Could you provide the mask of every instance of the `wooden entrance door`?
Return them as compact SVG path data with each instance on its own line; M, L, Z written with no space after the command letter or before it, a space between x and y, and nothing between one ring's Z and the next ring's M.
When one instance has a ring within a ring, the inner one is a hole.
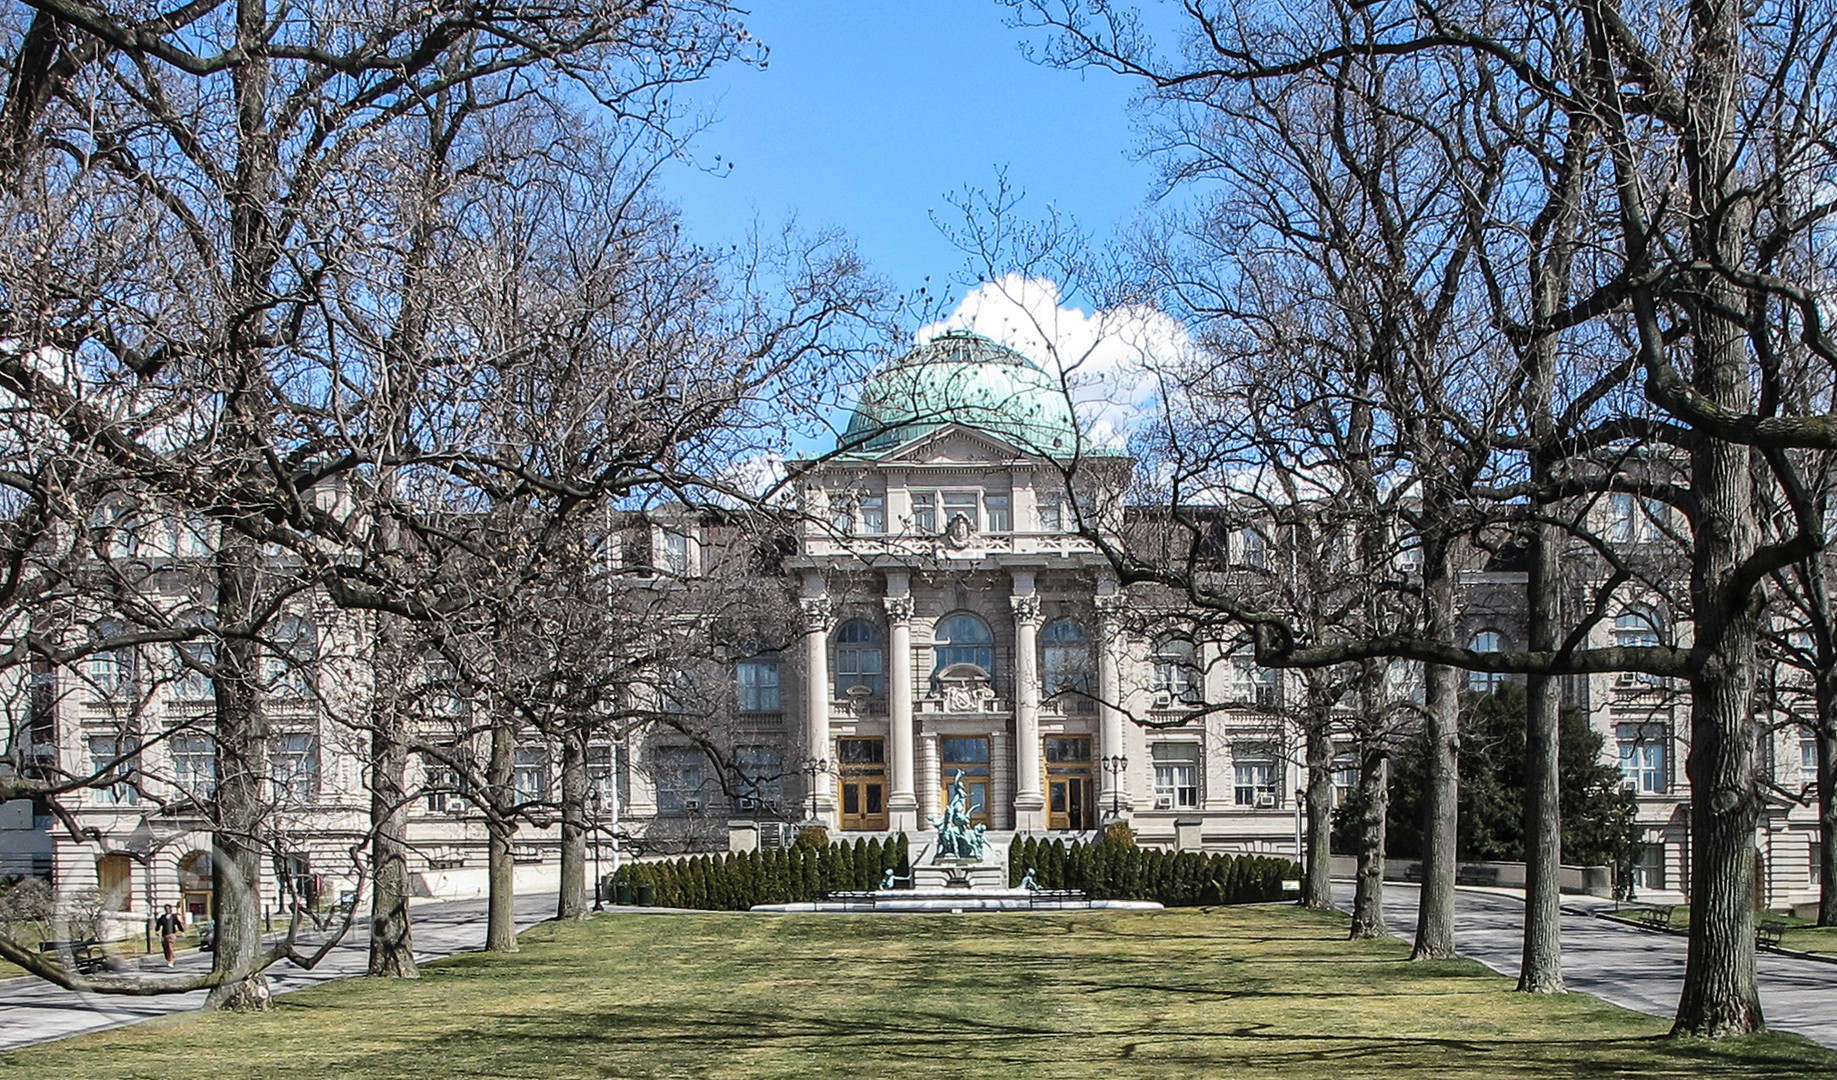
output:
M839 778L841 801L840 827L845 831L885 831L888 827L886 799L885 739L877 737L846 737L838 740Z
M1096 827L1096 814L1093 802L1092 763L1092 739L1088 736L1051 736L1044 740L1043 750L1046 761L1048 808L1048 828L1052 830L1086 831Z

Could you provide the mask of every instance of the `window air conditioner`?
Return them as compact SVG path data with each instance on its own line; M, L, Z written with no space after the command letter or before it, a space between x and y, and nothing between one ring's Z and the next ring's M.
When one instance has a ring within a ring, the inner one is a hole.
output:
M1276 805L1276 801L1273 793L1264 792L1257 795L1255 801L1255 807L1259 809L1273 809Z
M696 812L702 810L702 804L700 798L685 798L682 802L683 809L687 812Z
M1163 708L1172 706L1173 702L1173 695L1169 692L1157 692L1154 696L1154 706Z
M1154 802L1154 810L1169 810L1173 809L1173 801L1172 796L1166 795L1156 795Z
M759 802L756 798L747 796L741 796L736 799L736 808L741 811L752 811L757 810L759 806Z

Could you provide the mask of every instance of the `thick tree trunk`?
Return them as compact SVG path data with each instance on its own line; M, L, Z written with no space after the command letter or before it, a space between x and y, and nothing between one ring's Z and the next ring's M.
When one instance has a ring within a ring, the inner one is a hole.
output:
M1412 959L1440 959L1454 956L1454 916L1459 783L1458 750L1460 670L1444 665L1425 665L1424 736L1427 763L1422 836L1422 882ZM1452 642L1456 639L1454 616L1454 577L1450 544L1445 536L1424 536L1424 607L1426 636L1433 641Z
M1817 733L1817 784L1820 828L1820 850L1819 854L1820 896L1817 923L1821 926L1837 926L1837 842L1837 790L1837 728L1828 712Z
M410 978L419 976L413 950L409 911L406 774L408 753L405 746L398 680L405 665L391 616L379 615L376 621L371 717L370 779L371 783L371 929L367 973L372 976Z
M562 737L560 889L556 917L564 920L586 918L588 914L586 885L587 826L585 814L589 788L585 762L584 732L572 728Z
M1388 807L1388 758L1374 739L1361 751L1360 774L1360 800L1362 811L1360 823L1356 881L1350 937L1354 939L1373 939L1388 936L1388 926L1383 912L1386 830Z
M212 860L216 943L212 969L229 977L208 993L207 1008L254 1011L271 1008L271 992L259 966L263 949L261 874L265 844L261 829L268 812L268 733L259 690L262 657L253 639L246 633L224 634L215 682L218 766L216 851ZM248 628L255 617L258 549L252 542L227 533L216 557L218 623L227 629Z
M1538 993L1562 993L1565 989L1561 968L1560 918L1561 818L1559 782L1561 682L1554 676L1534 675L1528 679L1525 806L1526 907L1519 991ZM1554 526L1538 525L1532 545L1529 580L1530 648L1540 651L1554 650L1559 643L1559 583L1557 562L1559 535Z
M1305 736L1307 777L1305 792L1307 841L1300 902L1301 906L1316 910L1332 910L1331 872L1332 800L1333 747L1330 706L1324 703L1311 703ZM1315 688L1310 679L1311 697Z
M514 776L515 733L512 722L504 709L491 729L487 787L490 804L486 813L488 873L487 931L485 949L489 952L516 952L514 862L512 843L516 830Z

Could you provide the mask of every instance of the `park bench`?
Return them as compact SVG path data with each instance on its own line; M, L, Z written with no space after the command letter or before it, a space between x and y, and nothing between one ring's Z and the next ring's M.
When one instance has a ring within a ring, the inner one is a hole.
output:
M40 941L39 948L41 952L54 954L68 968L81 973L92 973L105 968L107 958L98 948L99 942L92 939L71 941L55 940Z
M1781 946L1781 941L1787 928L1784 922L1773 920L1768 920L1758 923L1756 930L1756 949L1768 951L1778 950Z
M1632 916L1643 927L1656 930L1669 930L1670 924L1675 905L1652 905L1633 911Z
M1062 907L1070 904L1084 902L1086 898L1084 893L1078 890L1056 889L1035 889L1029 895L1029 906L1036 909L1043 907L1050 908Z
M1495 866L1468 865L1457 867L1456 884L1474 886L1497 886L1501 871Z

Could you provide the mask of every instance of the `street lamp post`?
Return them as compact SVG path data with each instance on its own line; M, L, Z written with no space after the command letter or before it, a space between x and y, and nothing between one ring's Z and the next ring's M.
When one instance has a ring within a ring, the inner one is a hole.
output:
M602 801L602 795L599 786L590 788L589 801L592 817L592 840L594 867L594 881L595 901L593 907L593 911L603 911L603 895L604 889L600 858Z
M817 777L821 774L826 773L829 768L829 763L826 759L814 758L807 759L802 770L808 777L808 784L807 789L810 800L809 820L814 822L818 815L818 798Z
M1120 819L1120 777L1125 774L1128 767L1128 759L1126 755L1112 755L1101 758L1103 767L1110 777L1110 787L1112 794L1112 819Z

